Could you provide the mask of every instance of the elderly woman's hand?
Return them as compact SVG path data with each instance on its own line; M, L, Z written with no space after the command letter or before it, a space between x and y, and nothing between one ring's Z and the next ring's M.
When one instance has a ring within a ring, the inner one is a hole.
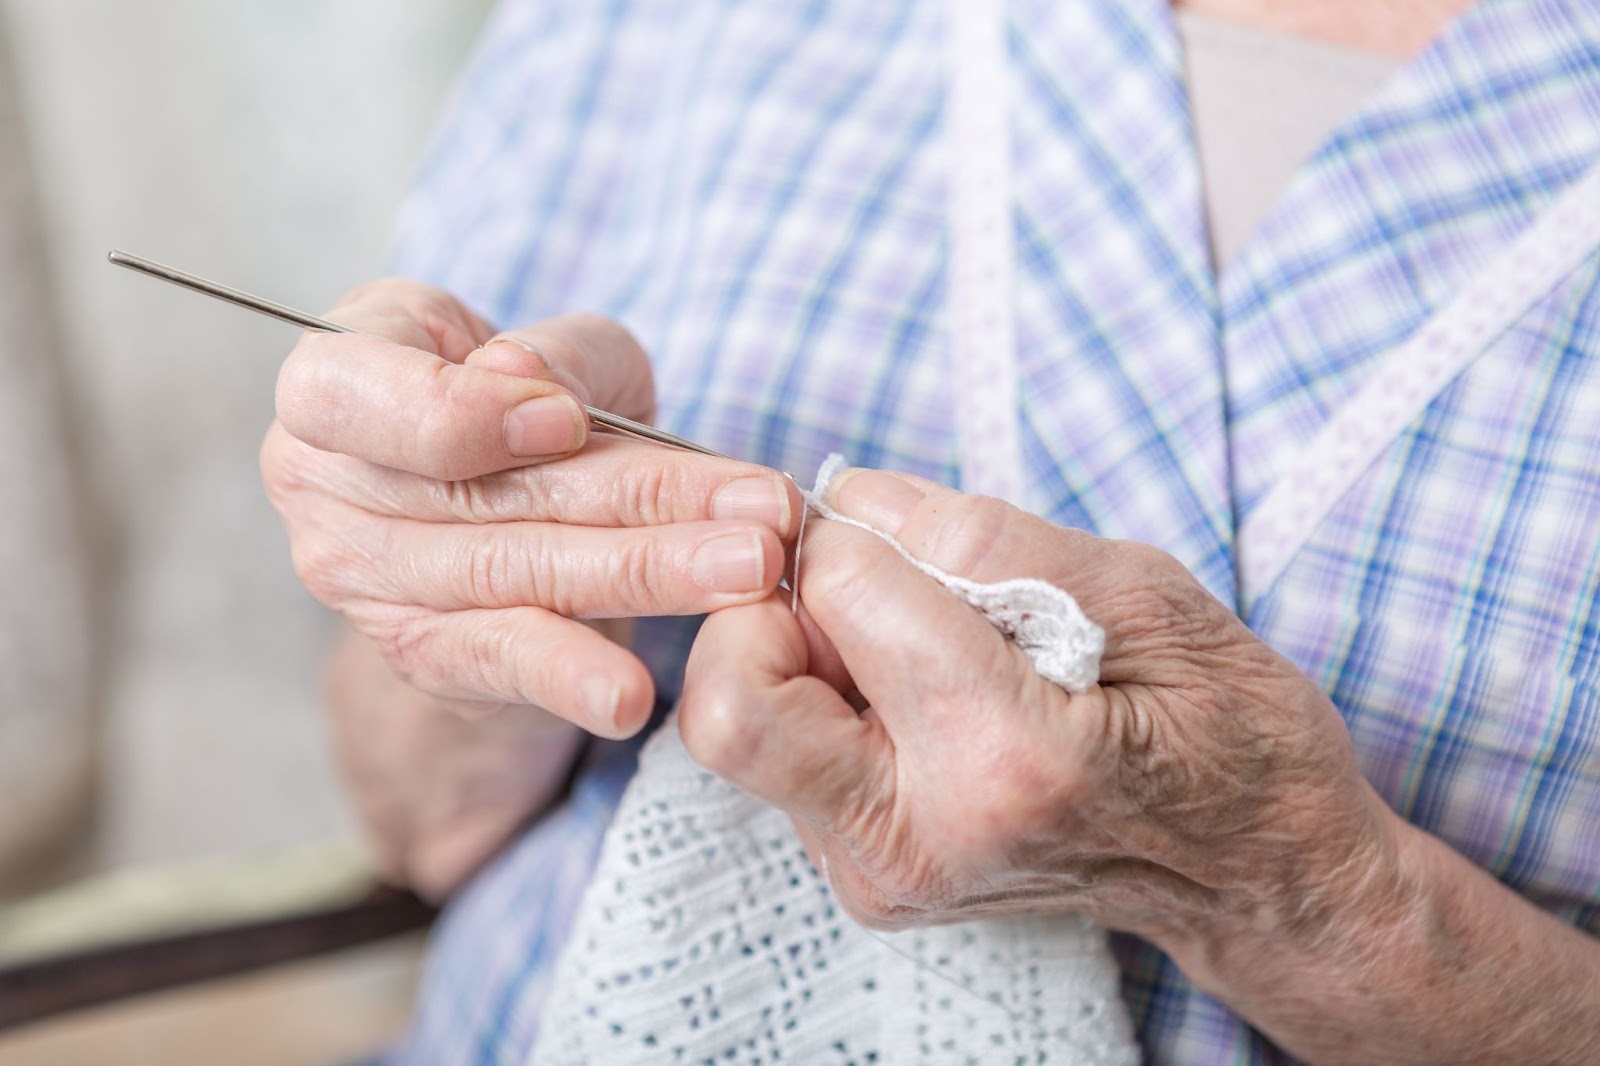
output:
M834 483L833 506L896 537L918 558L978 582L1037 576L1066 588L1107 632L1099 686L1071 695L1045 680L987 621L866 531L822 520L809 526L802 564L800 621L778 597L714 614L702 630L689 663L679 725L688 751L704 765L787 812L845 906L866 924L887 928L1021 912L1078 911L1156 942L1196 981L1295 1052L1316 1062L1591 1061L1574 1048L1600 1048L1591 996L1600 983L1600 947L1538 910L1390 811L1359 774L1345 726L1327 698L1162 551L1056 527L1013 508L900 475L855 470Z
M1361 779L1343 723L1325 696L1203 589L1182 566L1159 550L1056 527L1008 506L891 474L852 470L833 489L837 509L898 537L912 554L952 573L985 582L1031 575L1068 589L1108 635L1099 686L1073 695L1045 680L984 618L908 564L878 538L840 523L816 522L808 530L801 580L803 606L817 630L808 634L777 600L724 612L707 622L690 662L680 726L690 753L710 768L796 815L846 906L868 924L891 927L1013 911L1073 908L1114 926L1166 938L1224 918L1247 923L1285 919L1310 927L1384 869L1392 849L1391 815ZM868 708L858 715L846 692Z
M653 414L653 385L647 359L624 328L594 315L570 315L500 335L447 294L419 283L390 280L358 289L330 317L365 332L355 335L306 334L282 369L277 418L261 449L264 482L287 527L298 572L312 593L372 640L399 675L464 710L536 704L600 736L623 737L640 729L654 704L651 679L637 657L578 620L697 613L761 599L775 589L799 500L790 482L772 470L588 432L580 401L643 421Z
M339 759L379 868L434 899L456 888L553 797L581 743L580 729L605 737L626 736L645 724L653 704L653 684L643 664L621 644L629 616L703 612L764 597L775 587L799 501L791 483L773 471L604 435L589 438L580 400L646 422L653 413L653 382L645 355L624 328L595 316L573 314L501 335L444 292L413 282L385 281L356 290L330 316L365 335L306 334L284 366L278 389L278 414L262 447L263 480L287 527L297 570L314 595L344 616L360 635L345 642L330 669L329 711Z

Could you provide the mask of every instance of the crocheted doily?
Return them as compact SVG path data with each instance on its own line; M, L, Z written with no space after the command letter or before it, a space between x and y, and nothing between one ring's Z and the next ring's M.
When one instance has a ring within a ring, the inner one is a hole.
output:
M887 935L870 933L849 920L807 858L787 817L697 766L684 749L674 715L649 742L604 843L595 877L560 961L532 1064L651 1063L1031 1063L1129 1066L1139 1061L1104 932L1077 916L990 919ZM915 565L983 612L1024 649L1041 673L1074 691L1094 683L1103 638L1068 595L1044 582L1018 581L982 586L911 560ZM822 491L840 465L829 459L807 501L826 517L839 518L821 503Z

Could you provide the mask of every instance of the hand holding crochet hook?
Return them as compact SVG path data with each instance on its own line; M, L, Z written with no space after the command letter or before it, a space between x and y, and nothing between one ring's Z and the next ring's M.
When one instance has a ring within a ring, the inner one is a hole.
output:
M329 313L358 334L305 333L279 376L278 413L260 452L264 483L288 530L297 572L313 594L351 624L331 674L334 738L386 873L437 898L454 889L556 795L586 732L605 739L633 735L651 715L655 687L643 663L627 648L629 618L700 613L763 599L777 587L801 508L793 481L767 468L589 429L584 405L646 423L654 412L649 362L626 329L594 315L569 315L499 334L452 297L416 282L384 281L354 291Z
M334 738L380 864L391 878L442 899L555 796L585 736L628 737L642 729L655 704L654 681L627 644L633 617L698 614L768 597L784 574L785 540L794 540L802 511L799 493L790 477L724 456L652 427L655 395L650 363L626 328L596 315L573 314L499 333L451 295L421 283L388 279L358 288L321 318L119 250L110 262L305 328L279 375L276 419L261 448L262 478L288 532L296 571L312 594L351 624L329 671Z
M1321 999L1335 989L1385 1014L1438 972L1512 907L1530 942L1569 933L1397 816L1362 778L1340 715L1316 685L1268 647L1175 560L1152 547L1106 540L907 475L850 470L832 482L826 502L845 522L814 522L807 533L798 615L776 591L803 509L791 479L763 466L589 431L590 420L649 438L654 392L647 358L624 328L596 316L568 315L500 334L443 291L391 280L355 290L332 311L344 332L307 332L284 365L261 467L307 587L360 633L342 651L334 678L334 734L388 873L434 895L446 895L554 796L583 736L624 737L642 728L652 705L652 680L610 619L710 612L689 659L679 723L687 750L706 767L787 813L840 900L861 922L884 929L1018 913L1076 912L1143 937L1286 1048L1315 1061L1368 1061L1345 1031L1321 1025ZM1040 675L1025 654L925 568L962 582L1040 579L1070 594L1106 635L1098 683L1072 693ZM1583 957L1551 951L1563 987L1593 987ZM1410 1032L1420 1061L1455 1025ZM1505 995L1484 967L1485 996Z

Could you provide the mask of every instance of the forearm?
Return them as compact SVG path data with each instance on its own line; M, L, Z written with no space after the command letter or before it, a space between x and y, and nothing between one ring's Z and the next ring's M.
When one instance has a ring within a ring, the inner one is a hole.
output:
M1292 1052L1314 1063L1590 1063L1600 1061L1600 941L1555 919L1498 882L1437 839L1395 819L1391 865L1372 870L1346 901L1313 929L1302 912L1198 937L1178 949L1179 963L1190 976Z

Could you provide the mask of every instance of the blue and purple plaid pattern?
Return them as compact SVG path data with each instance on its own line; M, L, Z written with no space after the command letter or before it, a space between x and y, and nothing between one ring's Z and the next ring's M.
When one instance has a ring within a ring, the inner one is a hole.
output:
M719 449L805 475L830 451L954 483L957 475L943 312L946 155L940 5L907 0L837 3L790 0L507 0L493 18L402 220L397 269L456 290L493 319L510 324L586 307L628 323L656 359L663 425ZM1600 9L1553 0L1486 0L1401 73L1308 163L1242 256L1218 278L1211 270L1177 42L1165 0L1019 0L1011 5L1021 434L1033 508L1058 522L1161 544L1225 600L1235 603L1232 533L1294 446L1306 439L1379 361L1600 155ZM1334 695L1372 783L1400 811L1564 919L1600 933L1600 255L1595 256L1486 352L1360 480L1271 589L1247 590L1249 623ZM566 805L526 835L456 901L438 935L407 1062L519 1063L531 1045L549 972L633 758L627 747L606 750ZM1275 1062L1284 1056L1145 945L1123 941L1126 991L1152 1063ZM694 625L668 620L645 625L640 646L670 698Z

